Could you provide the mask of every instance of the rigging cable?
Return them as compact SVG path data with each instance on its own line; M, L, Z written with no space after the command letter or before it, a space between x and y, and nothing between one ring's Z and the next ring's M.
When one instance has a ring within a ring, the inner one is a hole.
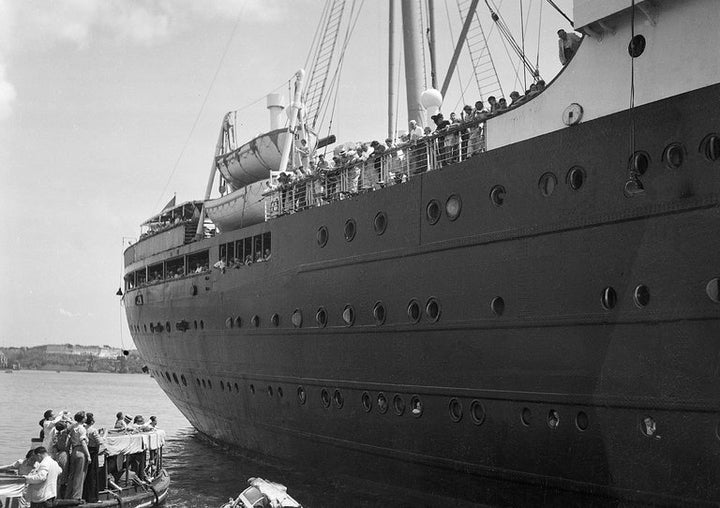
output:
M423 69L424 89L428 89L427 78L428 74L427 69L426 54L424 45L421 44L422 48L421 54L422 52ZM420 19L420 32L421 34L425 33L425 25L423 17L423 9L424 3L420 3L419 15Z
M631 41L628 49L631 57L630 80L629 124L630 132L629 140L630 148L630 160L628 170L628 179L624 187L625 196L631 197L644 192L644 188L639 178L640 174L637 165L637 158L635 152L635 121L634 117L635 97L635 72L634 65L635 57L633 49L635 44L635 0L631 0L631 18L630 22L631 32Z
M524 21L523 8L523 0L519 0L520 12L521 39L522 50L523 56L525 53L525 29L526 29ZM526 67L523 67L523 84L524 90L527 90Z
M574 28L574 22L555 4L553 0L547 0L548 3L553 7L568 21L570 25Z
M455 68L456 73L460 86L460 90L462 103L465 103L464 91L462 87L462 81L459 67L461 66L456 65ZM445 7L451 41L455 40L450 19L449 8L448 10L447 2L445 2Z
M203 112L216 79L222 67L222 65L227 54L242 16L243 9L241 7L238 12L235 22L212 79L209 85L204 98L186 139L183 146L164 187L159 196L152 210L156 210L171 181L188 146L191 138L198 124L200 117Z
M543 2L541 1L539 2L538 27L537 52L536 55L536 62L535 66L537 70L539 75L540 71L539 70L539 62L540 46L540 42L542 30L542 12Z

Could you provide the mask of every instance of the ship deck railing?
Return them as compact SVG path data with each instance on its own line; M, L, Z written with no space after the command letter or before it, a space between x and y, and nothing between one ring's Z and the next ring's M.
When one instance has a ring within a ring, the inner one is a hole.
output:
M324 205L360 194L403 183L421 174L454 165L486 151L486 120L477 120L469 122L453 125L447 129L423 137L413 142L405 143L384 151L379 155L372 154L365 159L354 160L336 168L318 170L312 175L303 177L292 182L280 185L267 192L264 199L266 220Z

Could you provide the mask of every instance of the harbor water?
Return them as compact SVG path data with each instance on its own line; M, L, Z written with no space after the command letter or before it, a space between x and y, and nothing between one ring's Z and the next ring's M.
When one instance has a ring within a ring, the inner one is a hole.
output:
M11 374L0 372L0 465L8 464L24 456L30 446L30 439L39 437L39 421L46 409L75 411L84 410L94 413L98 428L113 426L118 410L130 415L157 416L159 425L168 434L163 460L171 478L171 491L166 507L217 507L243 490L249 477L260 477L287 485L289 494L308 508L347 506L372 507L393 500L392 506L461 506L453 500L448 505L441 499L433 499L410 492L346 477L333 477L275 462L269 458L245 456L235 450L227 450L215 445L197 433L152 379L148 375L41 371L15 371Z

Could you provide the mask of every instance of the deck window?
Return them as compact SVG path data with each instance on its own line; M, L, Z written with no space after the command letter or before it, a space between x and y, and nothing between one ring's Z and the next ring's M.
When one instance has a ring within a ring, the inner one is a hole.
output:
M157 264L148 266L148 281L152 283L153 282L161 281L165 278L164 265L162 262Z
M194 253L187 257L187 269L188 273L201 273L205 271L209 270L209 251L205 250L200 252Z
M184 276L186 272L185 267L185 257L178 257L165 262L165 268L166 278L178 278Z

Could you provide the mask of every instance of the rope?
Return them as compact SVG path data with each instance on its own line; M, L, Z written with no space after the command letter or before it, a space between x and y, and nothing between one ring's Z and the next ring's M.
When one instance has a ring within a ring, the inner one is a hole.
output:
M205 96L187 137L165 185L152 209L156 210L170 183L188 146L196 127L203 112L211 91L227 54L241 18L243 10L241 8L238 12L234 25L217 66L215 72L206 92Z
M543 2L541 1L539 2L538 29L537 49L536 60L536 64L535 66L538 72L538 76L540 74L539 67L540 40L540 38L542 31L542 12Z
M426 89L428 88L427 79L428 71L427 73L426 53L424 43L421 47L422 51L423 70L424 88ZM425 25L423 15L423 9L424 3L420 3L420 8L419 14L420 20L420 34L426 34ZM427 22L428 26L429 26L429 21Z

